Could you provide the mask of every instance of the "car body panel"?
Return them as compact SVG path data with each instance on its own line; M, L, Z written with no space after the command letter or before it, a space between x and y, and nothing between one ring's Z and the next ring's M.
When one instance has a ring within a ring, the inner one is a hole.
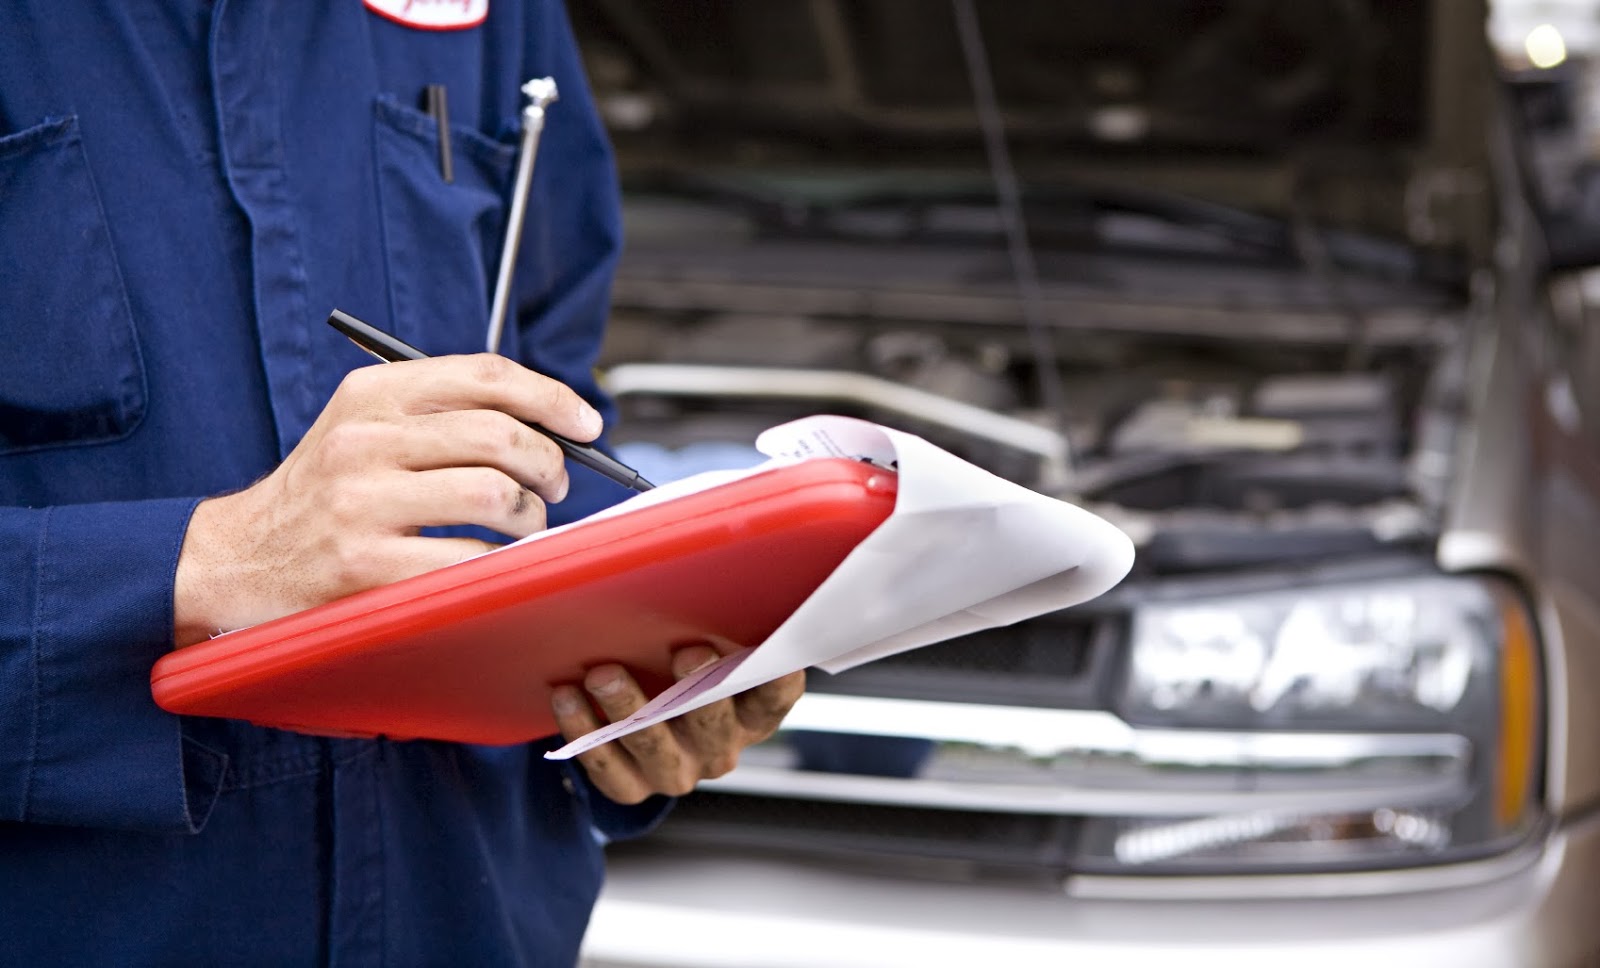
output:
M1378 870L1273 875L1161 876L1032 873L1007 880L943 858L889 859L805 844L802 833L759 849L678 838L617 846L584 951L588 968L775 968L1182 963L1247 968L1258 965L1573 966L1600 962L1600 921L1589 911L1600 892L1600 448L1600 414L1584 412L1572 381L1600 381L1570 349L1572 322L1559 319L1537 201L1485 36L1487 5L1477 0L1417 0L1428 21L1423 134L1410 144L1341 145L1298 152L1143 152L1120 145L1030 143L1048 124L1026 111L1014 115L1020 173L1183 192L1260 212L1292 213L1311 178L1319 217L1402 240L1419 252L1447 253L1470 268L1457 304L1434 304L1402 284L1352 275L1369 349L1425 345L1437 350L1448 433L1410 467L1434 527L1415 559L1445 572L1508 578L1535 616L1540 650L1542 795L1522 841L1461 864L1414 862ZM985 339L1022 345L1030 316L1011 279L1003 250L775 235L751 246L746 228L709 230L677 243L640 218L614 292L622 316L665 321L651 345L685 367L701 362L672 348L671 321L699 316L777 328L796 319L983 331ZM1033 308L1056 339L1251 341L1252 334L1320 352L1350 341L1350 308L1307 289L1300 266L1271 270L1039 248L1044 294ZM943 126L927 157L988 177L975 137L963 143L951 123L972 113L948 102L897 125L856 86L798 84L785 125L809 110L836 121L809 146L818 169L891 160L930 122ZM763 125L748 103L761 84L730 99L685 74L656 77L716 133L683 152L620 134L622 169L697 162L726 174L739 155L801 164L792 127ZM906 17L911 9L863 2L809 4L833 66L841 61L840 16L863 11ZM610 0L578 15L579 31L600 16L641 29L637 2ZM823 343L803 327L772 341L766 365L798 366L780 351ZM745 18L728 43L796 43ZM1317 561L1278 568L1283 580L1320 581ZM675 59L658 45L642 59L660 69ZM790 139L768 153L758 140L777 131ZM636 49L649 48L649 35L621 31ZM999 69L1026 71L1036 50ZM739 773L712 790L742 788Z
M1512 965L1579 965L1594 952L1569 926L1592 916L1588 909L1600 888L1600 821L1591 818L1566 829L1489 881L1437 890L1389 890L1365 897L1318 897L1319 889L1339 891L1338 875L1293 880L1278 899L1085 899L1033 889L914 882L850 867L673 852L631 858L605 890L585 947L585 968L932 968L986 964L1025 966L1155 964L1177 959L1194 968L1276 968L1288 961L1302 968L1347 968L1350 964L1403 965L1414 968L1505 968ZM1426 872L1448 884L1451 870Z

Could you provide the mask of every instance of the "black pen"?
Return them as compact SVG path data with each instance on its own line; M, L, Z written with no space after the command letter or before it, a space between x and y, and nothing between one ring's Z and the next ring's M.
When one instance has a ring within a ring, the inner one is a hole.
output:
M328 323L365 351L385 362L426 359L428 355L406 343L336 308L328 317ZM655 487L637 472L603 453L595 447L578 442L535 424L527 424L533 429L553 440L568 458L622 485L641 492Z
M449 131L448 105L445 85L431 84L424 89L424 109L434 121L437 129L437 139L440 169L442 180L447 183L453 182L452 158Z

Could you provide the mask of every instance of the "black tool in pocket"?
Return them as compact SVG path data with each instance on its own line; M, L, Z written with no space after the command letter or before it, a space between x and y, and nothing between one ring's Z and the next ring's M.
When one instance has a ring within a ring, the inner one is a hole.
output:
M505 200L515 160L515 147L458 124L447 127L452 179L441 178L439 119L404 105L394 98L382 95L375 102L375 157L394 334L432 355L482 352L487 327L493 270L499 247Z

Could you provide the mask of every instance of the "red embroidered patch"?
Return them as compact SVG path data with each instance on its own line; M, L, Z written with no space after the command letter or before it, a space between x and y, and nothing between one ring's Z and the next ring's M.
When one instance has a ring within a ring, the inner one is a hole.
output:
M362 0L369 10L387 19L413 28L425 30L459 30L479 26L487 16L488 0Z

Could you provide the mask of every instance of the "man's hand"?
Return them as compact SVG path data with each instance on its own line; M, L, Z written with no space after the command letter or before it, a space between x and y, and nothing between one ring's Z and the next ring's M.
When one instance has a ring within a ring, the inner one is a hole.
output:
M545 527L545 502L561 501L569 488L562 453L552 441L523 424L525 420L580 441L593 440L601 431L601 416L570 389L497 355L443 357L365 367L349 373L302 441L275 471L244 491L202 502L193 514L178 561L175 591L175 636L178 647L201 641L214 632L248 626L463 560L494 547L478 540L425 538L418 533L425 526L474 524L520 538Z
M690 792L700 780L722 776L733 769L743 748L770 737L804 690L804 672L798 672L610 742L577 757L596 787L610 799L623 804L637 803L656 793L677 796ZM617 665L603 665L588 671L581 691L575 686L562 686L555 690L551 703L564 738L570 742L602 726L596 706L610 723L626 718L649 700L625 669ZM719 657L710 646L698 645L679 650L673 657L673 673L679 680Z

